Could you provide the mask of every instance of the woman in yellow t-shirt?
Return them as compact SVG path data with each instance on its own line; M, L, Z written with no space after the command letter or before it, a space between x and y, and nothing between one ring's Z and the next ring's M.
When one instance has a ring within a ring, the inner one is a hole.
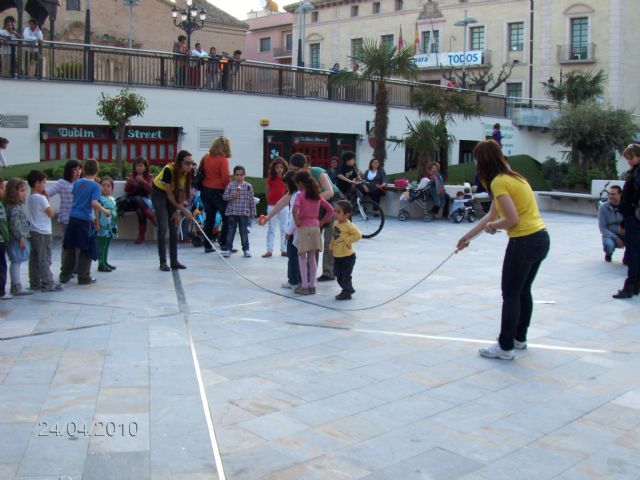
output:
M458 241L457 250L465 249L474 237L483 231L494 235L498 230L506 230L509 238L503 264L501 288L503 299L501 329L497 344L479 350L480 355L487 357L508 360L514 359L514 349L525 349L528 329L530 324L533 307L531 287L540 266L550 249L550 239L540 215L534 194L526 179L511 169L497 142L490 140L481 142L475 147L474 152L479 178L493 200L488 214Z
M173 269L183 269L187 267L178 262L177 254L178 226L180 219L180 211L187 218L192 219L192 213L185 207L190 197L191 182L193 161L191 153L185 150L181 150L173 163L165 165L153 181L152 185L151 198L158 224L157 239L158 251L161 271L169 271ZM169 231L169 246L170 266L166 261L166 235Z

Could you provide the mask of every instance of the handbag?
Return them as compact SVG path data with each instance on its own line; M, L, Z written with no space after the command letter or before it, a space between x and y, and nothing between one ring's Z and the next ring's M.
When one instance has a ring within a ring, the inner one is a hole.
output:
M193 187L198 191L202 190L203 186L203 182L205 178L204 165L204 158L203 158L200 163L194 176L193 181Z

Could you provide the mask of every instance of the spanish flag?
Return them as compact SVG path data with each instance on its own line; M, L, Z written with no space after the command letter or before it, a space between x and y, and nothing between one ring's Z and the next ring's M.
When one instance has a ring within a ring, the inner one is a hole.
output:
M415 54L419 54L420 52L420 41L418 27L417 21L415 24L414 42L414 46Z
M402 33L402 28L400 25L400 29L398 43L397 49L398 51L402 49L404 45L404 43Z

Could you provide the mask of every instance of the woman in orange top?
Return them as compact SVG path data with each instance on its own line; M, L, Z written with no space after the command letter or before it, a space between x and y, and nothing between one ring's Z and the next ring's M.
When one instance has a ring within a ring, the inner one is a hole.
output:
M231 149L229 141L226 137L220 136L215 139L210 148L208 154L203 157L201 161L204 172L204 179L202 183L201 196L205 212L205 222L204 229L207 236L212 239L216 215L219 211L222 221L221 231L218 238L222 250L228 250L226 243L228 224L225 214L227 202L222 198L226 187L230 182L229 158L231 157ZM213 245L205 240L204 245L205 253L214 252Z

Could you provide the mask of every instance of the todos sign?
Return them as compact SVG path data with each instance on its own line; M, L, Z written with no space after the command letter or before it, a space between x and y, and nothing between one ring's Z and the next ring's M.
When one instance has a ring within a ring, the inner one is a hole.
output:
M475 51L459 52L453 52L422 54L414 56L414 62L420 69L439 67L461 67L464 65L481 65L483 62L483 50L473 50Z

